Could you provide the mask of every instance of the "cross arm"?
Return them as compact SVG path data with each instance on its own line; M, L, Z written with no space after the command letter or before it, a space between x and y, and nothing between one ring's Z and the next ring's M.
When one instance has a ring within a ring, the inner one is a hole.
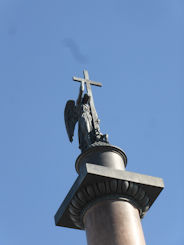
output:
M99 82L97 82L85 79L76 77L73 77L73 80L79 82L89 83L89 84L97 86L102 87L102 84Z

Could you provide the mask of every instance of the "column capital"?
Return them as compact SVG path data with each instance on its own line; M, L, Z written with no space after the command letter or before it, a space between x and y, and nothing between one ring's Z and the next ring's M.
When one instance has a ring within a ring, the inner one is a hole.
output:
M55 216L55 222L57 226L62 226L70 228L79 229L83 229L83 223L82 218L87 209L89 209L94 203L104 199L124 200L129 202L133 205L139 210L140 216L142 218L158 196L164 187L163 180L159 178L126 171L102 166L94 164L87 163L83 165L80 171L80 175L78 177L58 210Z
M86 211L99 202L106 200L113 200L126 201L130 203L139 210L140 217L142 218L147 210L149 209L149 204L150 198L140 185L126 180L113 179L108 181L96 183L86 186L76 193L69 206L69 211L71 219L78 228L84 229L83 218L85 215Z

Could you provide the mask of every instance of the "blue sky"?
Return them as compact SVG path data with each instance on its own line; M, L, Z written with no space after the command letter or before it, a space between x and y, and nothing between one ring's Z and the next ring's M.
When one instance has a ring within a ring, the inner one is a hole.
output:
M123 0L105 1L88 1L80 0L76 1L42 0L22 1L0 0L0 109L1 113L0 128L0 194L0 245L65 244L86 244L85 232L54 226L54 215L77 176L74 166L75 160L79 154L76 132L73 144L68 141L64 123L63 113L66 101L77 97L79 84L72 81L72 76L81 77L83 69L87 69L92 80L98 81L104 84L102 88L93 88L96 109L101 120L101 132L109 134L110 143L123 149L128 157L127 170L164 178L165 189L161 194L142 221L146 242L150 245L172 244L184 245L183 226L183 209L184 201L183 188L184 156L183 152L184 136L183 126L184 120L183 112L184 106L183 93L184 89L183 76L183 54L184 24L183 10L184 4L182 0L128 1Z

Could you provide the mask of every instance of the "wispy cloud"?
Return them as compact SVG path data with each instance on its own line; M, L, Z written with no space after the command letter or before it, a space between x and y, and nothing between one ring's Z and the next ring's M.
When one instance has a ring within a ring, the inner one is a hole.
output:
M85 64L89 62L89 60L87 56L87 55L82 54L82 53L79 46L74 39L70 38L65 38L63 41L63 45L64 43L65 47L69 48L73 57L79 62L83 64Z

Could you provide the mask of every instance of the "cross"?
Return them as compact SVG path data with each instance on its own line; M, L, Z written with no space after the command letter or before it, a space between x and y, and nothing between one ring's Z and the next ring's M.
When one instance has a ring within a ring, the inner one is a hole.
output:
M73 80L79 82L84 82L84 84L86 84L88 96L90 97L90 102L89 102L90 104L92 116L94 128L97 129L98 129L98 116L96 112L95 105L94 107L94 102L92 94L91 86L89 85L93 85L101 87L102 85L102 84L98 82L92 81L89 79L89 75L87 70L85 70L83 71L84 75L84 78L73 77Z
M82 82L86 83L87 86L89 84L97 86L102 87L102 84L101 83L89 80L89 75L87 70L85 70L83 71L84 75L84 78L81 78L73 77L74 82L75 81Z

